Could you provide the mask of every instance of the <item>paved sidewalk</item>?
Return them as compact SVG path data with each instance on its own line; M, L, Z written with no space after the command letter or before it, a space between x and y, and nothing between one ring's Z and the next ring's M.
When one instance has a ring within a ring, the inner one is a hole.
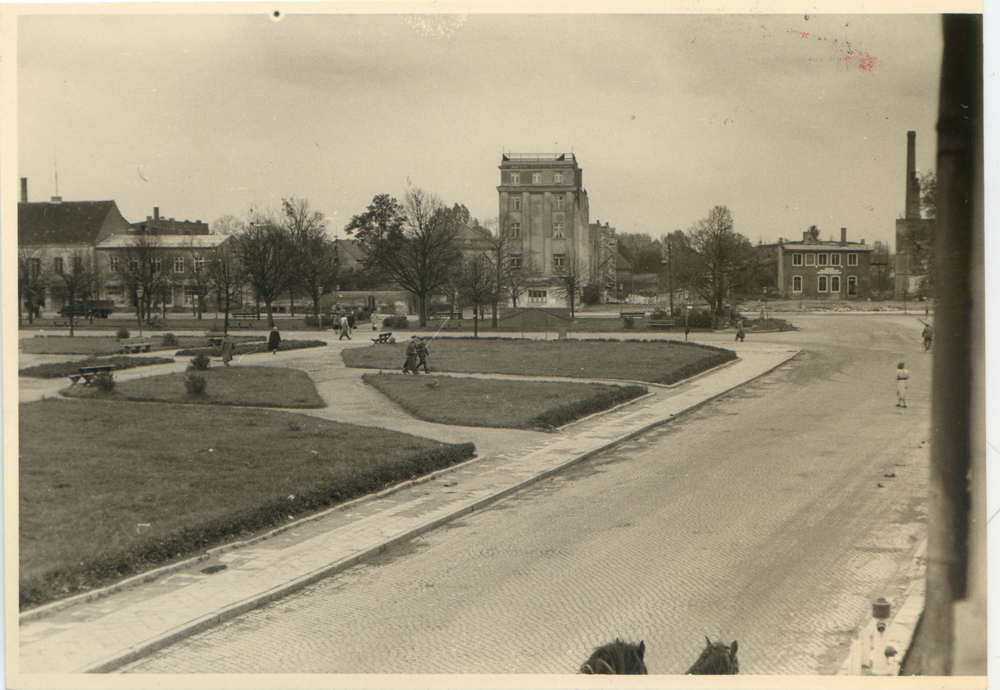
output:
M326 348L247 356L242 363L293 366L309 372L329 407L306 413L335 420L379 426L449 442L472 441L477 444L477 459L289 525L255 541L215 549L201 557L106 590L22 614L19 627L20 673L63 673L108 672L174 642L345 569L370 556L510 494L622 440L655 426L753 379L791 359L798 350L775 343L757 343L738 348L741 359L671 387L649 386L651 394L637 401L575 423L553 433L446 426L413 420L359 381L364 370L344 368L339 356L340 349L362 343L333 341ZM21 403L56 393L66 382L22 380ZM121 380L185 369L187 361L171 364L115 373Z

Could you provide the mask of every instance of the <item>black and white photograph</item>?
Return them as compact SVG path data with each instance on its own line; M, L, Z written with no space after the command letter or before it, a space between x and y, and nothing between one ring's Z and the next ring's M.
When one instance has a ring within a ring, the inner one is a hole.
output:
M879 11L869 5L414 2L29 3L0 6L2 227L2 240L7 688L705 687L986 688L987 677L987 520L1000 509L987 483L987 327L987 254L983 4L971 1Z

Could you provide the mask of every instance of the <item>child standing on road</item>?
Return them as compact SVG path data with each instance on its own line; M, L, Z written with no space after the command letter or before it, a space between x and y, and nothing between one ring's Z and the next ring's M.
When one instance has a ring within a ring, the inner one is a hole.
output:
M897 407L907 408L906 399L907 381L909 377L908 371L905 368L903 362L899 362L897 366L896 376L897 384Z

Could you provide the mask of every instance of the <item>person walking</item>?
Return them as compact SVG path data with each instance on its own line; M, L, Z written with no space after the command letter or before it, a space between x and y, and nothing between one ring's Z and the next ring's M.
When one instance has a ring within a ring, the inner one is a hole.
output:
M373 331L379 330L378 329L377 325L378 321L377 311L373 310L370 315L370 319Z
M909 374L903 362L899 362L897 366L896 376L897 386L897 407L907 408L906 399L907 381L909 377Z
M339 322L340 328L340 334L338 340L342 340L345 336L347 339L351 339L350 328L348 317L344 315L342 315Z
M415 368L415 371L419 371L420 367L423 366L425 373L429 375L429 371L427 363L427 358L429 355L428 347L421 336L417 341L416 348L416 354L419 359L419 361Z
M347 315L348 326L352 331L355 327L355 315L353 311L349 311Z
M929 351L932 345L933 335L933 328L929 324L925 324L925 327L922 332L923 344L924 350L925 352Z
M281 339L277 326L273 326L268 338L268 348L275 356L280 345Z
M411 372L415 374L417 373L417 335L412 335L405 352L406 356L402 372L405 374Z
M745 334L744 325L742 319L740 319L737 324L737 327L735 339L741 342L744 342Z
M221 344L222 361L226 367L230 366L229 362L233 359L234 344L228 334L225 334L222 339Z

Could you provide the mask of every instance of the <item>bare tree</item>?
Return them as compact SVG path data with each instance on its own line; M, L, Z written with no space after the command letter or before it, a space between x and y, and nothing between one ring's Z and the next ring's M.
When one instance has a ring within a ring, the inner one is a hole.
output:
M296 283L304 289L311 299L313 312L318 327L321 327L320 308L320 299L323 293L337 283L340 270L340 259L333 242L326 233L326 219L321 212L311 210L307 199L283 199L284 223L299 254L296 271Z
M67 257L56 257L53 270L57 291L69 307L69 320L70 336L74 336L75 322L75 306L77 302L90 298L93 293L96 282L96 269L92 255L84 250L75 250Z
M233 215L225 214L211 223L211 234L220 235L233 235L239 232L243 227L241 221Z
M575 318L575 307L589 281L589 269L575 254L567 254L562 257L554 258L553 272L558 284L556 290L565 296L569 305L571 318Z
M717 317L723 314L725 299L731 290L748 284L757 272L759 257L746 237L734 231L733 219L730 210L724 206L715 206L706 218L698 221L688 233L690 248L696 260L693 267L692 286L708 303L713 305Z
M463 303L473 306L473 315L474 337L478 337L478 323L480 310L483 305L495 303L496 288L496 273L490 260L485 254L475 254L465 260L456 275L455 282Z
M166 256L159 237L153 233L141 232L131 236L128 244L116 251L119 259L117 270L124 286L130 295L136 307L137 322L140 328L144 321L151 318L154 298L162 296L169 282L163 267Z
M46 282L42 267L45 256L44 250L33 247L19 247L17 257L18 279L18 324L21 325L22 315L22 308L26 309L29 324L33 323L36 307L39 298L43 293Z
M223 332L228 333L229 315L233 304L246 284L246 276L241 263L228 244L233 240L229 240L218 247L214 252L206 267L206 273L211 287L215 290L219 305L223 308L224 316Z
M249 223L230 240L233 253L240 261L248 283L254 290L259 299L264 301L269 329L274 326L272 303L290 287L294 280L299 254L289 232L275 220L259 212L251 211Z
M366 213L354 217L345 229L349 234L357 232L357 238L367 255L366 266L381 273L417 298L420 325L425 328L427 320L427 299L430 294L445 287L462 257L455 240L461 223L467 221L468 213L463 206L447 207L436 197L418 188L407 191L402 205L387 195L376 196Z

